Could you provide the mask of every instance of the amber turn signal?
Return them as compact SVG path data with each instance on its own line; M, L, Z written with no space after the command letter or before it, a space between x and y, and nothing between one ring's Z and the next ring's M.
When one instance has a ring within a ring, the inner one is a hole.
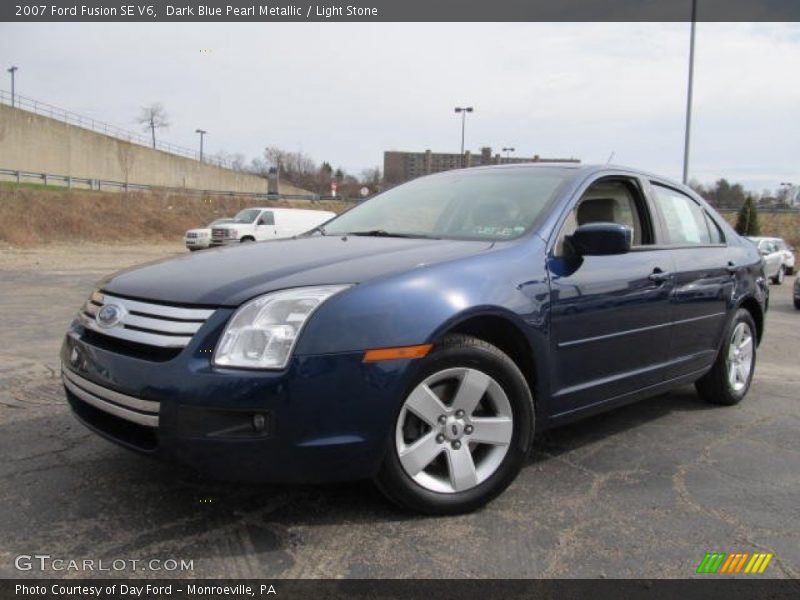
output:
M432 344L423 344L425 345L408 346L404 347L374 349L366 351L364 355L363 362L374 362L387 360L404 359L412 359L421 358L427 355L432 348Z

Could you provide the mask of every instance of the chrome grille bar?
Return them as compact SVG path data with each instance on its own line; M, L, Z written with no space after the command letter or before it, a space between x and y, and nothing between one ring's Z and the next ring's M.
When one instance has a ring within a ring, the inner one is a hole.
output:
M86 303L78 316L81 323L84 327L102 335L142 344L164 348L182 348L189 344L192 337L214 311L210 309L201 309L178 307L132 300L95 292ZM104 327L96 318L102 307L110 304L116 305L121 311L121 315L116 323Z
M144 400L116 392L98 385L62 367L62 379L64 384L70 392L91 406L120 418L145 426L158 427L160 406L159 402Z

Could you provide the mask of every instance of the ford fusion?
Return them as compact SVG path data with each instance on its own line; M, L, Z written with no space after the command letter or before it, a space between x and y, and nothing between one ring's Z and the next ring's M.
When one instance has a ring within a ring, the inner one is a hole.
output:
M769 294L760 255L690 189L657 176L628 169L554 164L465 169L424 177L385 191L308 233L291 239L239 245L150 264L111 275L93 292L68 330L61 353L65 392L76 417L100 435L136 451L185 463L212 477L247 481L312 482L373 478L388 498L414 511L443 514L474 510L505 490L523 466L536 432L693 382L702 399L728 406L744 399L752 380Z

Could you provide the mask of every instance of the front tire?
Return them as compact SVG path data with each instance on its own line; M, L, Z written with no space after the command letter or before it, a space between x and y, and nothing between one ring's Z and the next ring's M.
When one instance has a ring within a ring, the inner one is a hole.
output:
M526 461L533 437L534 411L531 393L525 378L517 366L506 354L487 342L466 335L450 335L426 357L397 415L388 444L386 457L375 482L388 498L406 508L426 514L456 514L471 511L485 504L501 493L514 479Z
M785 276L785 268L782 264L775 276L772 278L772 282L777 285L781 285L783 283Z
M737 404L745 397L751 384L756 362L756 326L749 311L739 308L726 331L721 348L712 369L695 384L697 390L701 397L710 403L729 406Z
M241 238L240 243L244 243L255 242L255 240L253 237L249 236L244 236L246 237Z

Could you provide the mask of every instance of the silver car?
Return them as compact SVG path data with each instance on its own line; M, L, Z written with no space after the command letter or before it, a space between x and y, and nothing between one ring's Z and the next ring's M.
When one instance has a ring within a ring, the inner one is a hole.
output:
M764 237L748 237L758 248L764 260L765 266L764 270L766 275L771 279L774 284L782 284L786 274L793 274L795 263L795 258L791 248L782 238Z

